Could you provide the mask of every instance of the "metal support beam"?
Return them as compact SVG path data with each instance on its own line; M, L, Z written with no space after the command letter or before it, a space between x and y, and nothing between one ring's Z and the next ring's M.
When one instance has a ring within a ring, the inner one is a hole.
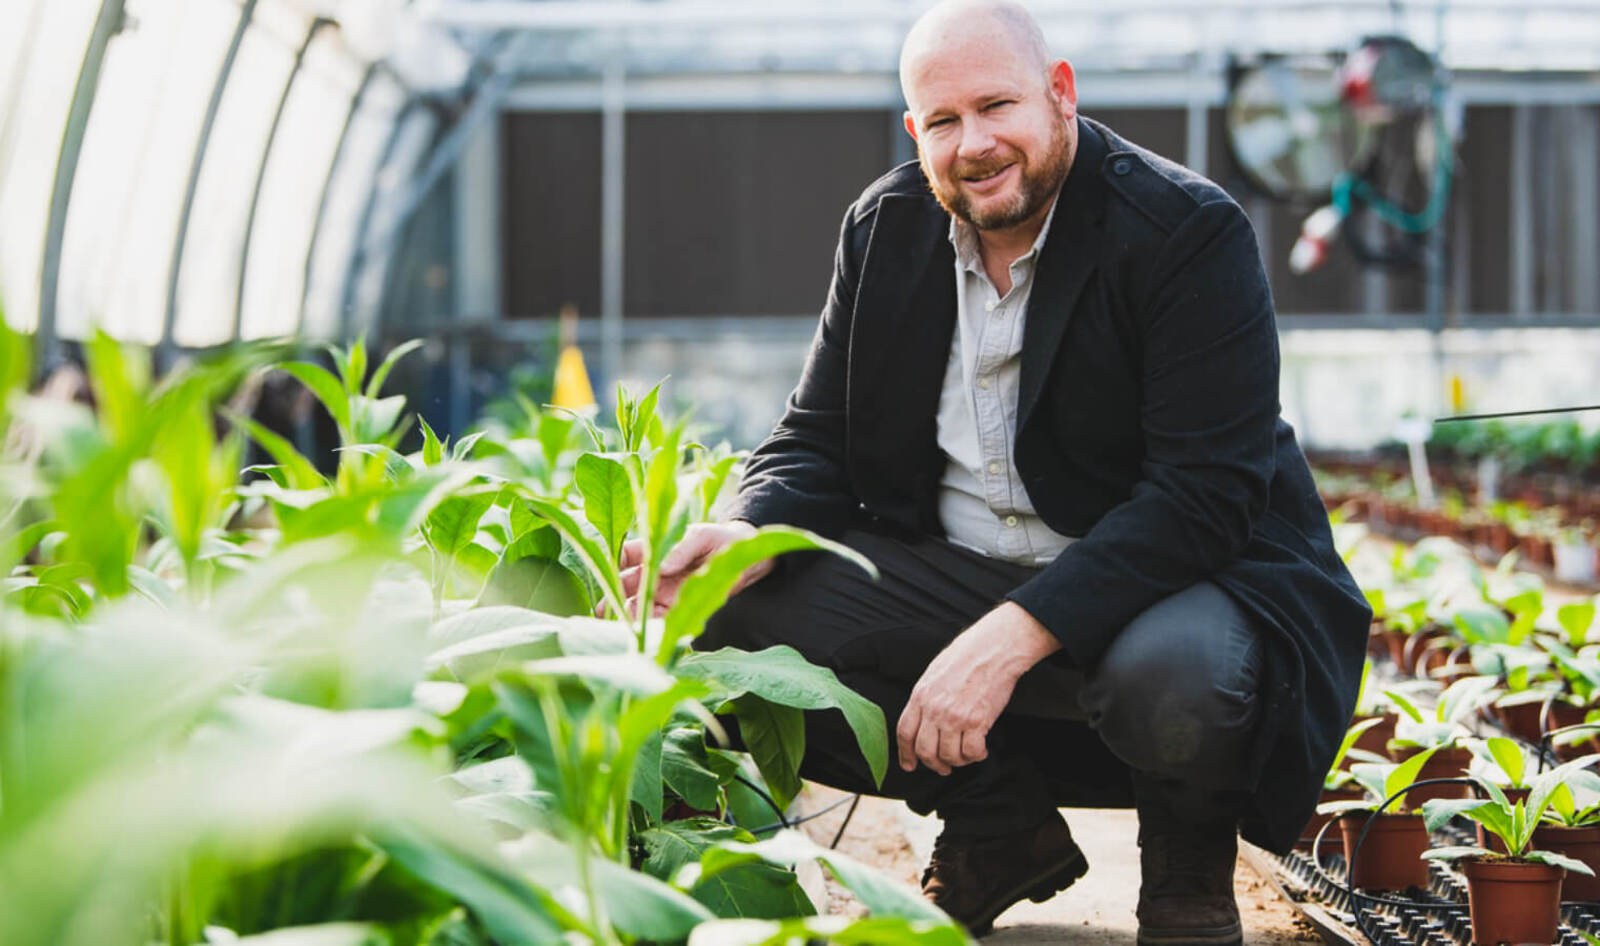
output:
M296 50L291 68L275 107L252 186L251 196L246 215L239 257L232 331L229 336L229 341L237 340L241 335L244 295L249 257L253 239L253 227L257 212L266 171L271 159L274 145L288 101L301 71L307 52L317 36L324 28L335 25L334 21L317 16L311 23L303 40Z
M1511 247L1511 309L1519 318L1531 317L1535 307L1534 215L1532 174L1533 154L1531 106L1519 104L1512 108L1510 187Z
M342 286L338 317L339 338L348 339L351 333L357 280L366 262L369 243L366 236L371 228L377 202L378 186L392 160L402 132L411 116L423 106L418 98L409 98L398 112L380 154L379 160L370 180L356 232L357 237L351 252Z
M90 37L76 83L57 159L41 265L38 315L35 333L36 364L42 367L54 352L56 344L55 331L59 271L67 216L79 157L98 86L100 71L110 39L124 26L124 0L103 0Z
M601 221L601 373L604 390L611 391L622 374L622 347L624 327L623 304L624 300L625 150L625 78L620 56L613 56L605 74L602 110ZM602 392L602 401L609 397Z
M170 259L167 286L167 302L160 342L160 363L169 364L177 348L174 338L179 278L186 242L188 227L196 197L200 173L225 89L243 40L253 16L258 0L244 0L228 47L218 71L196 141L176 228L174 248Z
M341 128L327 172L324 177L312 226L303 267L302 294L296 318L295 334L299 334L304 325L309 298L314 262L331 192L331 186L345 156L350 132L356 116L362 107L379 69L374 63L366 69L352 97L351 104Z

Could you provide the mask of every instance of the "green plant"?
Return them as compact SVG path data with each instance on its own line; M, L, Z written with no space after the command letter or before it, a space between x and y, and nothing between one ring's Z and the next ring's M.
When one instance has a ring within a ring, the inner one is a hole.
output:
M1518 860L1544 863L1590 875L1594 872L1580 861L1557 853L1530 848L1533 835L1550 803L1552 793L1575 771L1600 760L1600 755L1591 755L1562 765L1533 778L1526 800L1511 800L1500 787L1487 779L1474 778L1489 798L1455 799L1433 799L1423 804L1423 814L1430 832L1438 830L1454 817L1464 816L1477 823L1505 845L1506 856ZM1451 846L1428 850L1423 856L1430 859L1452 860L1468 857L1494 857L1492 852L1476 846Z
M1391 689L1384 692L1404 714L1397 724L1396 736L1390 745L1397 748L1442 749L1458 745L1469 733L1462 722L1478 709L1495 684L1494 677L1474 676L1456 681L1444 690L1430 712L1426 713L1403 694Z
M1354 774L1341 768L1346 756L1351 753L1356 742L1362 733L1383 721L1378 718L1370 718L1353 724L1347 731L1324 779L1323 784L1324 791L1333 791L1343 789L1354 780ZM1368 754L1353 750L1363 757Z
M1336 814L1353 811L1376 811L1388 801L1383 813L1407 813L1405 792L1414 784L1420 771L1436 750L1425 749L1398 763L1359 763L1351 766L1352 779L1367 793L1365 799L1324 802L1316 809L1320 814Z

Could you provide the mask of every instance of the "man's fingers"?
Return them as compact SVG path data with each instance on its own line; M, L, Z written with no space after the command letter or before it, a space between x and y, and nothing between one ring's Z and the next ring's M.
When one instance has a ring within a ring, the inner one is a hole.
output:
M909 772L914 771L917 762L914 745L917 734L921 709L914 696L901 715L896 729L898 762L903 770Z
M976 730L969 730L962 734L961 747L963 760L962 764L968 764L984 760L987 756L986 737L984 733Z
M636 565L621 571L619 578L624 595L632 596L638 593L642 569Z
M963 734L960 730L945 729L941 731L938 743L938 753L939 761L952 768L965 764L965 759L962 752Z
M635 568L642 563L644 550L644 542L638 538L624 542L619 557L619 566L623 569Z
M676 575L696 567L709 551L712 544L712 538L707 529L689 530L680 542L672 548L662 560L661 573L662 577Z
M940 775L949 775L950 768L939 758L940 732L925 716L920 725L915 741L916 758Z

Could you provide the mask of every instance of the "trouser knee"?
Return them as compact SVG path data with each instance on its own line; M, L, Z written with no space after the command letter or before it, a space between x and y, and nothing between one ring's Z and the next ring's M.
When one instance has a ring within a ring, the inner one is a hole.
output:
M1206 788L1231 789L1246 784L1251 768L1249 763L1258 716L1256 693L1262 659L1261 642L1249 618L1216 587L1204 582L1158 603L1128 625L1087 680L1080 701L1105 744L1133 770Z

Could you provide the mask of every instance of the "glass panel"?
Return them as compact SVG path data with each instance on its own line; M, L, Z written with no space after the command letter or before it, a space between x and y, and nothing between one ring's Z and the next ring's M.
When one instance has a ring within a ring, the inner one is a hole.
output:
M232 72L229 77L203 163L180 268L174 339L182 346L206 346L227 342L233 335L240 258L253 187L264 156L272 118L293 64L293 51L273 37L252 26L243 39Z
M205 109L238 17L238 5L210 0L131 0L126 11L135 27L117 35L108 47L79 162L66 227L59 285L57 333L66 338L85 338L97 322L117 338L149 344L159 343L165 314L167 283L179 212Z
M241 338L256 338L293 333L298 326L305 279L305 262L321 193L360 73L333 29L323 29L314 41L294 82L266 169L246 266L245 290L240 327Z
M383 153L403 103L403 93L394 81L381 74L374 76L349 127L342 154L332 172L326 207L316 239L305 298L305 313L300 332L320 339L334 336L340 325L340 307L351 254L369 194L375 185Z
M430 111L419 109L410 112L400 130L392 156L378 175L373 198L373 212L370 229L358 236L367 252L357 273L350 324L355 333L370 332L379 322L377 307L381 304L388 261L398 243L398 234L392 231L405 201L411 197L419 168L436 131L437 122Z
M6 153L0 154L0 255L0 303L4 304L9 323L28 330L37 325L42 255L57 162L67 118L81 65L100 5L99 0L51 0L46 5L33 40L32 56L19 90L18 109L11 119Z

